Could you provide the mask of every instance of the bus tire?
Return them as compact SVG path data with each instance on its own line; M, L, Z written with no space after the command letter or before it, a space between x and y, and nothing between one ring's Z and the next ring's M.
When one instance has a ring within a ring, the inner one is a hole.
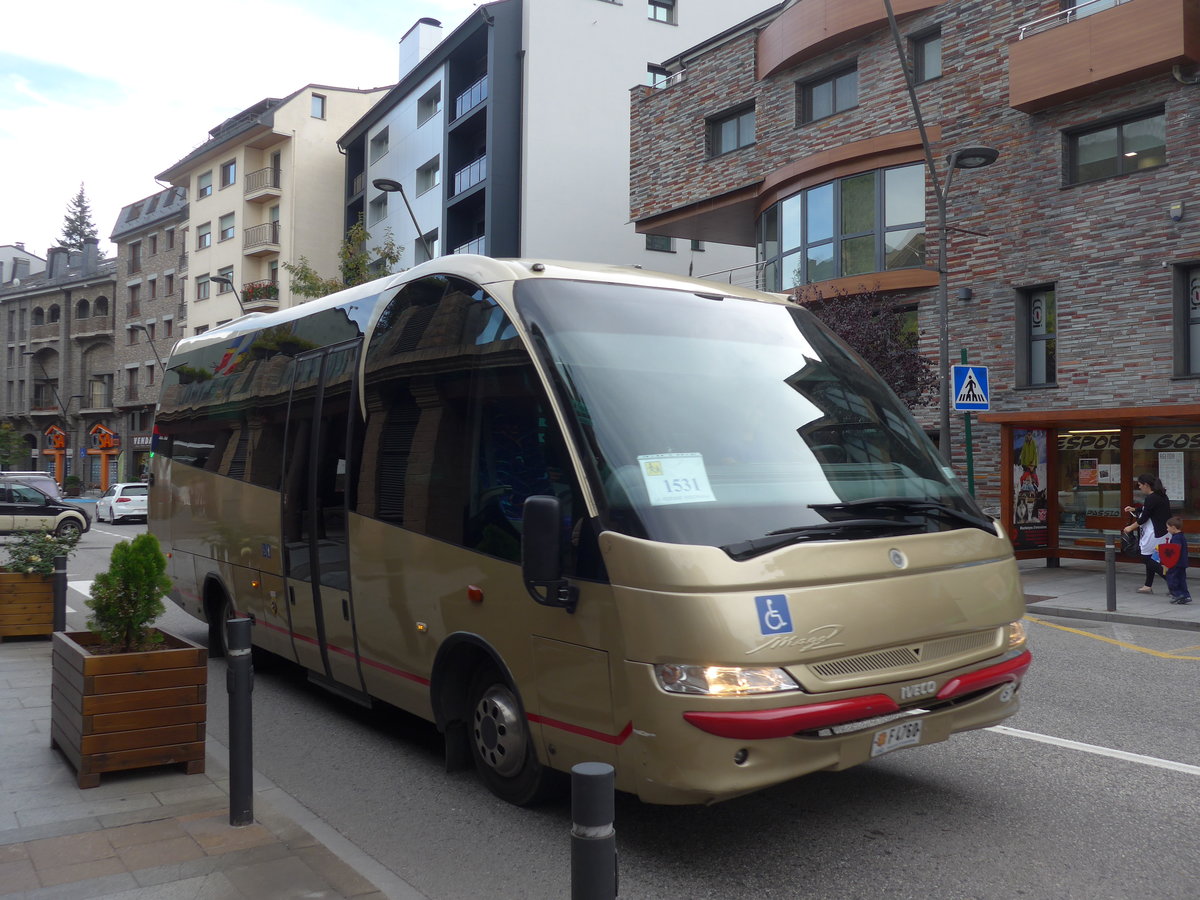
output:
M219 588L214 590L206 603L208 617L209 631L208 645L210 658L222 658L226 656L228 651L228 631L225 622L234 616L234 608L231 600L225 591Z
M468 738L477 771L481 779L494 794L504 800L519 806L532 805L546 798L556 784L555 773L541 765L538 759L529 727L516 692L495 666L488 664L476 669L468 694Z

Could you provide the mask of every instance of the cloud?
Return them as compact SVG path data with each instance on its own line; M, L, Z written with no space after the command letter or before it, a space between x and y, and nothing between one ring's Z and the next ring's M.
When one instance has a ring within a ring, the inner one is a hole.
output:
M467 0L427 2L368 0L352 4L330 0L212 0L202 5L126 0L106 13L84 0L61 0L53 5L24 3L7 10L0 40L0 169L7 177L0 209L0 245L23 240L28 250L43 256L57 242L68 202L84 182L104 251L114 252L107 240L122 206L161 190L153 177L205 141L209 128L266 97L283 97L310 83L359 88L386 86L397 81L398 41L419 17L431 16L444 22L447 35L478 3Z

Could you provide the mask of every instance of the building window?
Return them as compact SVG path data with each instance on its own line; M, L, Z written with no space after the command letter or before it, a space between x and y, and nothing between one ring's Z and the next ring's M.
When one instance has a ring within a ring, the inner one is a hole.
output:
M163 323L164 333L164 337L167 338L173 337L173 319L164 319Z
M158 283L156 277L151 277L147 279L148 291L147 289L148 299L153 300L157 298L158 294Z
M368 225L375 225L387 216L387 192L382 192L370 201L368 211Z
M1022 343L1027 355L1027 362L1023 367L1026 386L1051 386L1056 384L1056 304L1054 286L1046 286L1023 291L1019 305L1018 325L1024 333Z
M694 252L703 252L705 249L703 241L697 240L692 240L690 249Z
M434 229L415 242L414 253L415 260L418 264L434 258L439 255L438 243L439 237L438 229Z
M1123 0L1066 0L1063 6L1069 9L1074 9L1069 18L1082 18L1113 7L1120 4Z
M754 143L755 121L755 108L751 106L712 118L708 122L709 156L715 157Z
M441 111L442 98L441 83L439 82L419 98L417 106L417 121L418 127Z
M157 234L153 234L148 237L148 252L151 257L157 254L158 237Z
M1091 181L1157 167L1166 164L1165 137L1165 114L1161 109L1153 113L1066 134L1068 167L1067 182L1073 184Z
M389 128L385 127L370 139L369 148L369 162L374 163L387 153L389 148Z
M315 93L311 95L311 117L325 120L326 114L326 96Z
M236 181L236 160L231 160L224 163L220 166L220 184L222 188L233 185Z
M652 20L672 24L676 24L676 7L675 0L649 0L648 5L648 17Z
M175 245L175 228L169 228L165 230L165 237L166 249L169 250L173 249Z
M647 234L645 244L647 250L663 252L674 252L674 247L673 238L668 236L660 235Z
M128 315L133 316L140 315L140 285L132 285L128 287L129 292Z
M420 195L440 184L440 157L435 157L418 169L416 173L416 193Z
M165 281L164 290L164 296L171 297L174 293L174 274L168 274L164 276Z
M134 242L129 245L129 273L133 274L141 271L142 264L141 257L141 242Z
M210 295L210 283L208 275L207 274L196 277L195 285L195 300L201 300L208 299Z
M233 238L235 234L234 214L230 213L220 217L219 222L219 241L225 241Z
M197 227L197 243L196 245L198 250L207 248L211 246L211 223L205 223Z
M665 86L671 76L669 70L662 66L650 64L647 68L647 77L646 84L655 88Z
M197 178L197 199L210 196L213 190L212 175L212 170L200 174Z
M809 188L785 199L768 209L759 221L758 257L764 266L765 283L768 290L787 290L802 284L867 273L925 265L925 168L922 163L888 169L867 171Z
M230 283L217 282L218 286L218 294L228 293L233 291L232 282L233 282L234 268L232 265L219 270L217 274L219 278L228 279Z
M1176 357L1175 374L1179 376L1200 375L1200 265L1176 267L1176 295L1175 312Z
M153 386L155 383L155 373L156 375L155 365L145 365L145 383L149 386Z
M942 53L940 29L913 37L910 43L910 55L915 83L922 83L940 77L942 73Z
M810 81L798 83L797 88L798 124L814 122L857 106L857 69L856 65Z

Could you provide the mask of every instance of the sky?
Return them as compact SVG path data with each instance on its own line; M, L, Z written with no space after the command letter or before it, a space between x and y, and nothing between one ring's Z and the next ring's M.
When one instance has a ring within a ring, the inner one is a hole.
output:
M0 245L23 242L26 250L43 258L61 235L67 206L83 184L105 254L115 255L109 237L122 207L163 189L153 178L208 139L208 131L232 115L267 97L283 97L310 83L353 88L385 87L398 81L398 41L422 16L440 20L448 34L481 4L475 0L202 0L196 3L165 3L160 0L120 0L111 4L65 0L49 3L34 1L7 4L0 33Z

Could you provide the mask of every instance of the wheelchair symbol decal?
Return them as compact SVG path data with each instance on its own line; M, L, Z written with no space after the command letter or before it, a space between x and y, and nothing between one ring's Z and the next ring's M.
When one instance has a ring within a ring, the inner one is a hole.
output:
M786 595L781 593L772 595L761 595L755 597L761 634L772 635L790 633L794 631Z

